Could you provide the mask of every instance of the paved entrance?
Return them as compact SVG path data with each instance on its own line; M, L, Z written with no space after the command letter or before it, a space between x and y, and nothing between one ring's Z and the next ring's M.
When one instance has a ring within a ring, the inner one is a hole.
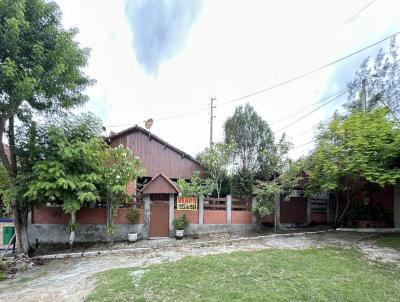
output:
M169 201L153 201L151 205L150 231L150 237L168 237L169 233Z

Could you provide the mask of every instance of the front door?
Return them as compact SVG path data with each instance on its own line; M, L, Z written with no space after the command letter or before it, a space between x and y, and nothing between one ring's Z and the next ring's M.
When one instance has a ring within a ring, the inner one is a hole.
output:
M150 228L150 237L168 237L169 233L169 201L152 201L151 207Z

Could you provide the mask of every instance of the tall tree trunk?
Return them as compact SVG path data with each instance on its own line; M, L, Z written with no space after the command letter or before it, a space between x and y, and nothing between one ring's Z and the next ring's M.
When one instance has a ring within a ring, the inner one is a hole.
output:
M221 189L222 185L222 181L218 182L220 183L217 182L217 195L219 201Z
M335 192L336 203L335 216L334 220L334 224L336 227L338 223L339 213L339 199L338 194L339 193Z
M12 201L12 208L14 220L14 224L16 235L16 241L18 250L23 253L28 254L30 247L28 235L28 210L18 209L18 205L16 201Z
M4 117L0 118L0 157L1 161L8 173L10 179L11 187L10 189L17 187L17 162L15 150L15 135L14 118L12 115L8 119L8 128L7 132L9 149L7 151L3 142L3 138L5 131L5 126L7 119ZM14 224L16 235L16 241L18 250L27 254L30 248L27 229L28 225L27 219L28 211L23 205L19 205L16 196L13 196L11 202Z
M337 225L339 225L341 223L349 208L351 203L351 197L350 190L347 189L346 196L346 204L343 210L337 220Z
M75 237L76 219L76 212L74 212L70 214L70 227L71 227L70 231L70 235L69 240L70 247L72 250L75 241Z

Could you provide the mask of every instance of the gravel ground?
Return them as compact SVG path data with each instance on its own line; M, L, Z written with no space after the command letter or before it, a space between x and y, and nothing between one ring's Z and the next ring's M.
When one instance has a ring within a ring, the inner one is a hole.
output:
M150 247L147 249L113 255L56 260L50 261L36 270L23 273L15 278L0 282L0 301L66 301L70 302L80 301L94 289L95 285L94 273L113 268L143 266L168 261L175 261L186 256L198 256L232 252L237 251L247 251L274 248L283 249L302 249L310 247L337 246L348 248L358 248L363 252L366 258L392 263L400 266L400 252L391 249L378 247L373 244L376 234L344 233L332 231L271 235L258 237L234 238L224 235L202 238L196 240L176 241L172 239L154 240L138 242L137 247Z

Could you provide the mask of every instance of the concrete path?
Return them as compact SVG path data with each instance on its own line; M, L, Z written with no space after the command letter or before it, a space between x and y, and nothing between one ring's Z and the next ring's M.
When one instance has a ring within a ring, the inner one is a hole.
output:
M142 266L169 261L175 261L186 256L197 256L224 253L274 248L285 249L302 249L310 247L333 246L338 246L346 248L353 247L359 248L367 258L390 262L400 266L400 253L394 250L376 247L372 244L374 235L368 234L331 232L305 233L296 234L273 235L240 239L216 240L210 240L202 242L188 242L184 245L179 242L174 246L175 241L167 240L163 243L156 244L153 242L149 243L151 248L110 255L103 255L95 257L72 258L63 260L53 260L36 270L27 272L12 280L8 280L0 283L0 301L66 301L70 302L83 300L95 287L95 280L94 275L98 272L113 268Z

